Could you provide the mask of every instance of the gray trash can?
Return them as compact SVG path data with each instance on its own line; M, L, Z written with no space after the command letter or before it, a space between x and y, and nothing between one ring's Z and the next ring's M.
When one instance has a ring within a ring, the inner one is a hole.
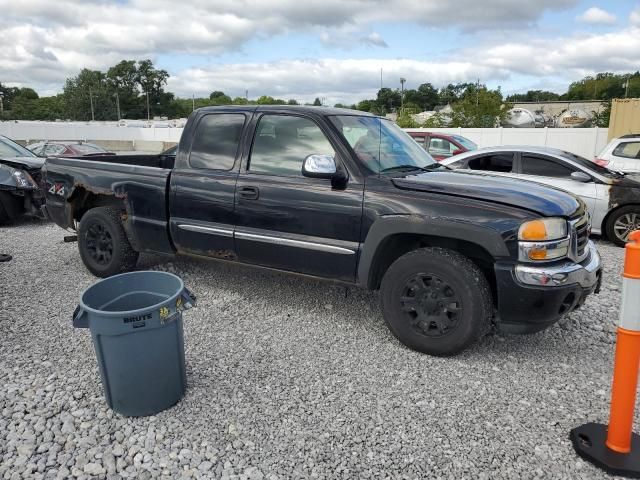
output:
M182 311L195 305L195 298L185 286L180 278L170 273L155 271L139 271L113 276L100 281L90 287L81 295L80 304L74 313L72 325L76 328L90 328L107 404L115 411L126 416L143 416L155 414L177 403L186 391L186 381L182 317Z

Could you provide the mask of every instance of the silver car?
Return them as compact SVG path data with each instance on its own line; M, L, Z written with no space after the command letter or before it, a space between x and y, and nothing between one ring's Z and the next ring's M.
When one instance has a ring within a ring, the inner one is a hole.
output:
M594 161L600 165L616 171L621 171L627 173L640 173L640 134L629 134L611 140Z
M503 146L486 148L463 153L439 163L455 169L467 169L478 173L505 176L528 180L562 189L578 196L585 202L591 217L593 233L603 235L618 245L624 246L631 231L640 229L640 182L633 179L633 176L610 170L575 154L557 149L528 146Z

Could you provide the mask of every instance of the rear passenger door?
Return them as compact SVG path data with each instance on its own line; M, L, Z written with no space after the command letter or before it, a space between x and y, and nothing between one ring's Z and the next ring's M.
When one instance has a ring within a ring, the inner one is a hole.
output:
M339 151L345 151L329 129L308 116L276 113L260 113L257 117L251 152L243 163L238 179L236 193L236 243L239 259L244 262L328 278L353 281L355 277L362 211L363 183L352 176L345 187L333 188L329 179L303 177L302 172L303 161L309 154L332 155L338 165L343 163Z
M583 182L572 179L571 174L576 171L582 171L568 163L546 155L529 153L519 153L519 171L521 178L530 180L562 189L580 197L587 205L590 214L593 217L595 210L597 198L597 190L595 181Z
M208 113L196 120L197 124L195 128L187 158L180 158L171 174L172 198L170 202L170 226L173 240L178 252L230 259L236 259L236 253L233 235L235 219L234 213L235 189L241 153L240 142L248 114L241 112ZM184 155L180 150L177 155Z

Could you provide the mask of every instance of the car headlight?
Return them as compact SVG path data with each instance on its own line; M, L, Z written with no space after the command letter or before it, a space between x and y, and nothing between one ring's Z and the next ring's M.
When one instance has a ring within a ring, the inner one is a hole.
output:
M519 246L519 260L525 262L548 261L567 257L569 253L570 239L568 235L568 230L567 221L562 218L544 218L526 222L521 225L518 232Z
M18 187L25 189L37 189L38 186L31 176L27 172L20 170L15 170L12 174L17 183Z

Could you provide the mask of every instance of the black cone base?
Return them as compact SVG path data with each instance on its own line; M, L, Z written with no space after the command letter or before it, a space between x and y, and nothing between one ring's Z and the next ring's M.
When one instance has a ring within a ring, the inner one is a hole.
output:
M607 436L608 426L594 423L588 423L572 430L570 435L574 448L579 456L602 469L611 474L633 478L640 478L640 435L633 433L631 444L631 451L627 454L623 454L610 450L605 443Z

